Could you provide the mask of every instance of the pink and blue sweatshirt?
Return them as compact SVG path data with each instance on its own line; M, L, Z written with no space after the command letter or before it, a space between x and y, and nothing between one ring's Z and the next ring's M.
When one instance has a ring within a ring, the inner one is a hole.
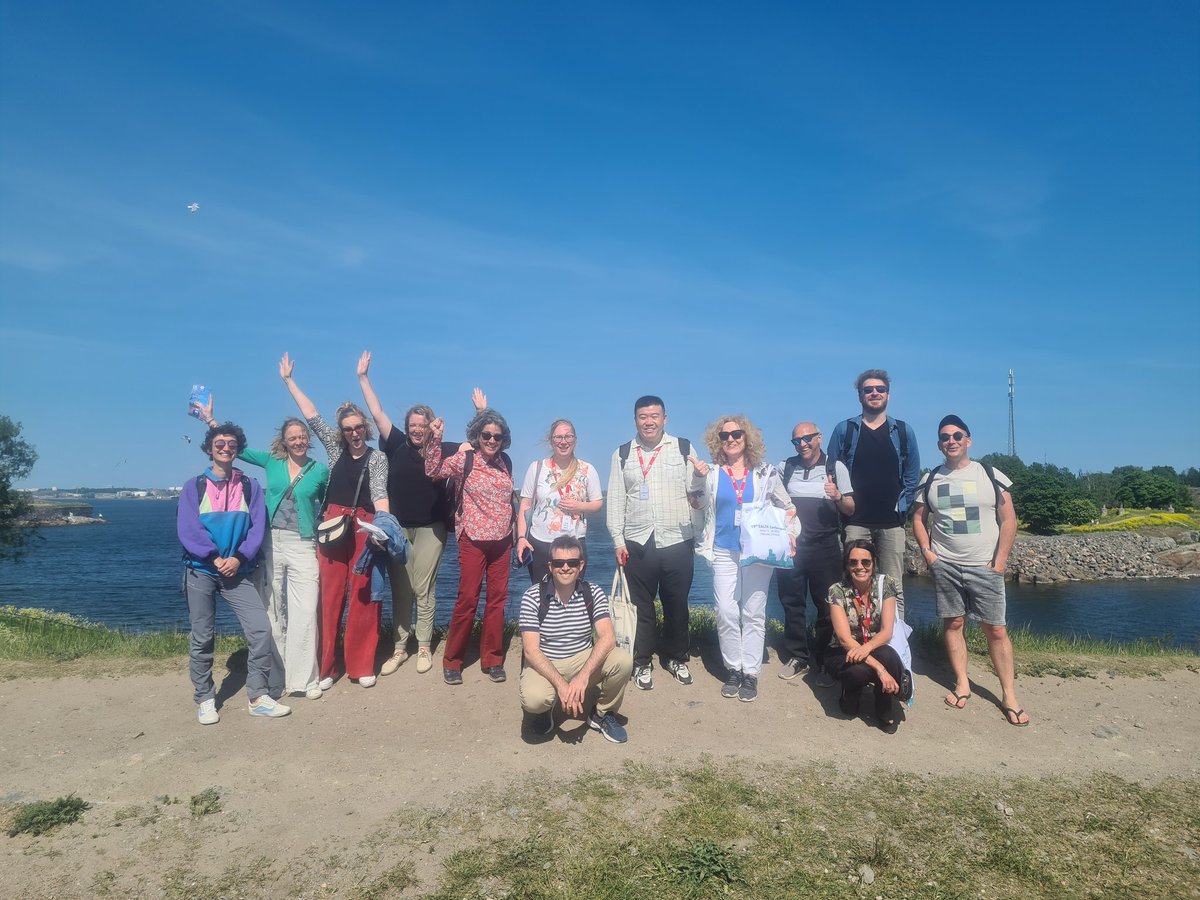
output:
M218 479L210 468L205 471L203 497L197 490L197 479L190 479L184 484L179 500L177 518L177 533L184 550L185 565L213 575L218 574L213 561L219 557L236 556L240 561L239 575L249 573L257 562L266 527L266 508L259 483L234 467L231 480ZM248 503L243 481L249 485Z

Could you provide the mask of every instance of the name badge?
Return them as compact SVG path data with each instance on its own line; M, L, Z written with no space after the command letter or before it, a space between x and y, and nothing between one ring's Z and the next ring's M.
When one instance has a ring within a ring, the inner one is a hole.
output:
M740 527L741 524L742 514L740 509L735 511L733 522L735 527Z
M640 486L639 493L639 500L646 501L649 499L649 491L648 484L644 483Z

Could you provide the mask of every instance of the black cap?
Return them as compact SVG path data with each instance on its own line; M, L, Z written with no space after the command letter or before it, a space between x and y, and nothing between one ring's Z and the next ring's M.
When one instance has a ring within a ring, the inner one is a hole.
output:
M955 414L945 415L939 424L937 429L939 433L947 425L952 425L962 429L968 437L972 433L964 421Z

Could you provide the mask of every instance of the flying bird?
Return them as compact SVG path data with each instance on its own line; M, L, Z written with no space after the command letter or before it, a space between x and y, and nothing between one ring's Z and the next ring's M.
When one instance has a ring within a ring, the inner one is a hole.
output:
M183 440L185 440L189 445L192 441L191 436L186 434L182 436Z
M191 213L195 213L199 210L200 206L198 203L194 202L187 206L187 208Z

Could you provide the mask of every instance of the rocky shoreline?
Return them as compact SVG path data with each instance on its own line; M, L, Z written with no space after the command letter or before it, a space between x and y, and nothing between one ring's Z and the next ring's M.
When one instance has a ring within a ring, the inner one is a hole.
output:
M1149 535L1133 532L1120 532L1049 536L1019 535L1012 551L1007 569L1007 579L1035 583L1141 578L1172 578L1200 576L1200 532L1182 531L1177 536ZM906 557L907 574L926 575L928 568L913 539L908 539Z

